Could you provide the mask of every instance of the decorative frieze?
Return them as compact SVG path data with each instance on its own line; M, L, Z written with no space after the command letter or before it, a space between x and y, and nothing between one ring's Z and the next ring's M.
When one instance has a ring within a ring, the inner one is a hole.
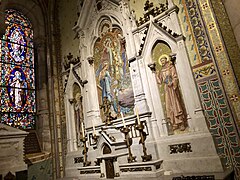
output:
M131 168L122 168L120 169L122 173L123 172L130 172L143 171L152 171L152 168L150 167L135 167Z
M184 153L188 152L192 152L191 145L190 143L182 143L184 144L179 144L169 145L170 149L170 154L174 154L181 153L186 152Z
M99 170L83 170L85 171L80 171L80 174L94 174L102 172Z
M83 157L75 157L74 160L75 165L77 163L82 163L83 161Z
M173 177L172 180L215 180L215 179L214 175L204 175L202 176L187 176Z
M160 4L159 7L155 7L155 9L152 2L150 4L149 0L147 0L145 4L144 9L145 12L143 17L140 17L139 21L137 21L137 25L140 26L145 23L149 21L150 20L150 16L153 16L154 17L160 14L168 9L168 4L158 3Z
M216 70L213 63L208 63L210 64L207 64L198 68L195 68L193 71L195 79L198 80L211 76L216 75Z
M201 57L202 62L211 61L212 61L212 54L211 52L209 43L206 38L206 31L204 30L202 21L200 17L200 14L197 9L197 4L192 0L187 0L186 2L186 6L189 14L190 20L193 30L193 31L198 48L199 54Z

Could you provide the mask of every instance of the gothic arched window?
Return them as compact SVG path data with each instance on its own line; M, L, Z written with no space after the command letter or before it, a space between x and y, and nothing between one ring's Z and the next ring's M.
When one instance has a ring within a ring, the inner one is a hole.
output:
M34 129L35 125L35 115L36 111L35 94L35 77L34 60L33 37L33 31L32 26L30 22L26 17L16 10L11 9L5 11L6 15L5 19L6 29L5 33L0 41L0 58L0 90L1 108L0 113L1 123L7 124L11 126L23 129Z

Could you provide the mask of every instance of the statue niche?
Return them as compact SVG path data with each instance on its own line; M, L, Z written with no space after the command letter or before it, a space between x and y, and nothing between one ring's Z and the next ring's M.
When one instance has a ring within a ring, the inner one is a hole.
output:
M184 131L186 127L186 121L187 119L184 106L182 100L180 92L177 73L174 65L172 61L168 60L171 58L168 55L164 54L159 58L159 63L162 67L161 71L156 74L157 81L160 85L163 84L164 88L165 100L165 104L167 119L170 120L171 125L173 131L179 129L182 131Z
M164 112L166 121L170 124L170 128L169 131L173 131L174 133L184 131L187 127L187 117L185 107L183 102L181 93L179 85L179 81L176 69L174 64L174 60L175 60L173 56L171 56L171 50L168 45L164 42L159 42L155 47L154 57L157 62L156 67L157 67L156 78L158 84L160 85L159 88L160 93L161 101L163 104ZM158 53L156 53L157 48L158 49Z
M83 123L83 108L82 101L81 90L79 86L75 83L73 86L73 90L74 104L75 123L76 139L78 147L82 146L80 145L81 143L80 139L82 136L82 127L81 127Z

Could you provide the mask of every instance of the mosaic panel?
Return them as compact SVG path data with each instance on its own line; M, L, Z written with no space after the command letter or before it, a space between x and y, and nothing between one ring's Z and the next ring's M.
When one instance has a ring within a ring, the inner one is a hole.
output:
M240 67L239 69L240 63L239 59L240 55L240 50L234 34L234 32L232 28L230 28L231 26L230 20L228 16L224 5L224 1L220 2L218 1L220 0L212 0L211 2L214 13L218 23L218 26L221 30L221 34L224 40L230 61L234 64L233 68L237 79L238 80L238 84L240 84Z
M193 71L195 79L198 80L203 79L210 76L216 75L216 72L215 67L213 63L209 63L211 64L204 65L199 67L200 68L195 68Z
M132 86L128 63L125 50L125 41L121 37L121 31L117 28L109 32L106 32L96 43L94 49L94 56L95 62L94 66L95 68L95 72L99 97L100 106L104 104L107 100L111 105L110 110L112 115L116 117L116 116L120 116L120 111L124 114L129 115L133 113L133 108L134 102Z
M219 70L219 74L221 77L221 79L228 97L233 108L234 108L237 118L240 122L240 103L239 99L235 100L234 98L230 98L229 97L233 97L234 96L239 97L239 88L236 83L233 71L224 46L222 37L218 28L212 28L208 26L207 27L207 28L209 32L209 36L213 47L215 51L215 59ZM201 7L203 16L206 25L213 24L217 23L216 22L212 11L210 8L210 1L202 0L198 2ZM229 73L224 73L227 71Z
M239 177L240 167L240 157L239 140L236 131L233 118L221 84L217 76L216 68L220 69L219 74L223 82L224 87L226 87L226 94L231 97L235 104L231 104L236 108L240 109L238 105L238 93L237 95L233 74L224 47L223 40L222 40L214 18L208 1L204 0L197 1L191 0L184 1L187 12L186 14L190 20L192 28L204 27L204 25L209 32L201 31L203 32L202 36L204 43L209 50L208 56L210 57L210 60L215 60L214 63L207 64L199 64L193 67L193 71L196 79L200 95L210 131L213 136L217 146L218 153L223 163L227 167L234 167L236 176ZM198 50L201 55L201 42L200 45L197 41ZM199 38L195 31L194 35L196 39ZM214 59L212 54L211 51L214 51ZM203 20L199 15L203 15Z
M183 1L181 0L175 0L174 2L179 8L178 16L179 18L180 24L182 31L183 34L186 39L185 40L185 44L189 57L190 63L194 66L201 63L202 61L200 54L198 52L198 47L196 43L196 40L194 35L192 26L190 24L190 20L188 16L186 14L186 6L185 6Z
M224 163L228 168L234 161L235 163L234 157L239 158L240 149L238 147L238 142L237 138L230 113L224 96L217 78L213 78L209 80L201 83L200 82L198 87L201 95L201 99L203 104L203 108L205 109L205 114L207 118L210 131L214 138L218 148L217 148L219 156L220 156Z

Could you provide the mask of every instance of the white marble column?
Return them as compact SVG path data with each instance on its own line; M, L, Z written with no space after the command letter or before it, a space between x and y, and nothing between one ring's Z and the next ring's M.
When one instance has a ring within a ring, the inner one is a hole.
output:
M193 78L192 70L189 62L183 39L183 37L180 37L177 44L178 46L176 54L176 64L175 64L178 75L180 87L181 87L184 103L187 110L187 112L190 117L189 121L190 131L208 131L207 125L204 116L201 106L200 100L196 89L197 88L195 82Z
M75 123L74 112L73 101L72 103L70 102L74 99L67 94L65 94L65 99L64 97L65 105L66 121L67 139L67 148L68 152L72 152L77 150L77 145L75 127Z

